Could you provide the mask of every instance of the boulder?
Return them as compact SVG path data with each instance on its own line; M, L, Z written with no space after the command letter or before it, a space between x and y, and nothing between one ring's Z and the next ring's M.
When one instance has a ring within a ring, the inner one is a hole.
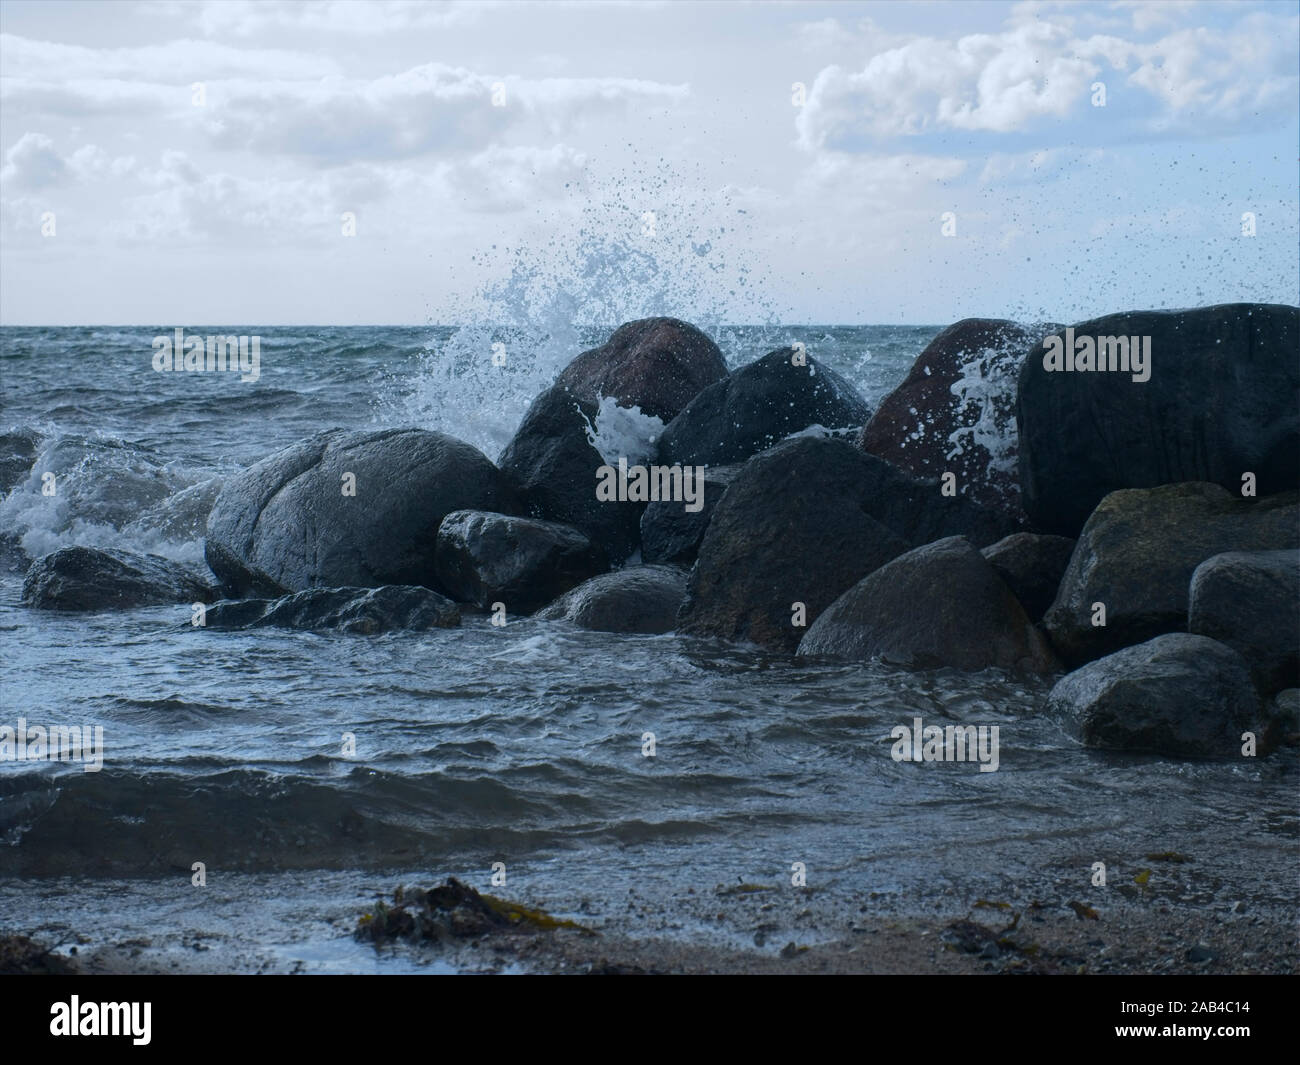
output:
M938 484L919 481L843 440L805 435L782 443L746 462L721 499L706 530L679 617L679 632L738 640L794 651L804 633L795 603L802 603L803 624L809 624L846 589L909 548L951 535L964 535L978 544L990 544L1006 534L1005 519L961 498L943 497Z
M22 429L0 433L0 496L29 476L36 458L40 437L35 431Z
M1063 537L1022 532L1013 534L984 549L982 553L1019 600L1032 620L1039 621L1054 600L1062 577L1067 569L1076 541Z
M594 577L573 589L535 616L544 620L568 620L584 629L609 632L655 634L671 632L675 625L677 612L685 592L686 573L677 567L652 565L628 568Z
M1242 654L1250 666L1260 691L1265 695L1300 686L1300 551L1225 552L1211 557L1197 566L1192 576L1189 591L1188 631L1222 641Z
M25 605L36 608L76 611L118 609L179 603L212 602L216 589L186 566L158 555L145 555L122 550L74 546L60 549L32 562L23 582L22 600Z
M1279 692L1267 706L1265 732L1262 745L1267 750L1275 749L1280 746L1300 746L1300 688L1290 688Z
M579 583L609 568L607 552L575 527L558 523L465 509L446 516L437 533L436 569L441 584L458 600L486 608L501 601L511 614L530 614Z
M374 634L392 631L423 631L428 629L457 627L460 623L460 608L448 599L422 586L383 586L376 588L316 588L275 599L222 600L207 608L203 627L220 630L271 627L308 630L334 630L351 634Z
M676 416L703 388L726 377L729 371L717 345L696 327L671 317L656 317L625 323L617 329L603 346L580 354L567 365L555 382L583 402L596 404L601 396L613 397L621 407L638 407L642 414L658 417L666 423Z
M1258 497L1300 488L1300 331L1300 308L1280 305L1234 304L1188 310L1126 312L1073 325L1075 344L1088 337L1150 337L1150 379L1136 382L1131 372L1074 370L1049 372L1044 365L1046 339L1029 350L1018 381L1017 414L1022 503L1031 520L1043 531L1075 536L1097 504L1114 490L1196 481L1212 482L1239 494L1245 473L1254 474Z
M940 332L915 361L905 379L882 402L860 434L859 447L917 475L931 479L949 471L955 473L960 492L985 505L1001 507L1018 516L1020 511L1015 410L1018 376L1027 350L1043 333L1055 330L1055 325L1032 330L1009 320L964 319Z
M442 592L435 574L434 555L437 528L445 515L455 510L478 508L510 513L521 506L505 476L472 446L440 433L414 429L392 429L375 432L328 431L292 445L226 480L207 519L206 558L228 596L274 596L315 587L378 587L384 585L419 585ZM355 496L343 494L345 473L355 476Z
M713 466L740 462L786 438L816 425L831 430L858 429L871 413L865 401L846 380L810 356L803 356L807 365L794 365L795 350L783 347L702 390L665 428L659 442L658 461L664 464L704 465Z
M704 468L702 507L694 512L687 510L685 501L662 501L650 503L642 514L640 528L643 561L648 564L663 563L690 565L694 561L713 512L741 468L739 464Z
M1267 550L1300 547L1300 506L1294 492L1255 501L1242 499L1211 483L1193 483L1113 492L1102 501L1084 527L1054 601L1042 621L1058 653L1073 666L1159 635L1186 630L1190 580L1197 566L1211 556L1230 550ZM1105 626L1092 624L1096 603L1104 604Z
M990 667L1045 673L1057 668L1053 656L1019 601L979 551L963 537L951 537L908 551L872 572L846 591L817 618L799 644L798 654L858 660L877 658L910 669L950 667L973 672Z
M1243 732L1253 728L1261 708L1246 662L1236 650L1204 636L1173 632L1101 658L1061 678L1051 691L1046 709L1071 723L1087 746L1181 758L1227 758L1240 756Z
M614 563L622 562L637 549L639 539L639 522L645 503L597 500L596 490L599 468L608 463L590 441L588 431L597 415L597 405L581 399L561 385L555 385L534 400L520 426L498 460L501 468L512 480L524 500L530 517L574 526L605 549Z

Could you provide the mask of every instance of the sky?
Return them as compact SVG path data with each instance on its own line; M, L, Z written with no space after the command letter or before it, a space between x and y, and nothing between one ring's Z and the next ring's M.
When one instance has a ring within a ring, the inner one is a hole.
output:
M740 322L944 324L970 315L1070 322L1113 311L1244 301L1299 303L1300 5L1292 2L745 3L411 2L0 0L0 324L448 324L523 308L606 325L652 313Z

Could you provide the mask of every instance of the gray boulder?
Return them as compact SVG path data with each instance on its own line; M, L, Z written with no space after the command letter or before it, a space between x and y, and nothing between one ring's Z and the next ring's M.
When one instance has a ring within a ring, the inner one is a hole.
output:
M1300 685L1300 551L1227 552L1213 556L1196 567L1189 588L1188 631L1218 640L1239 651L1248 662L1261 692L1266 695Z
M1236 650L1204 636L1173 632L1101 658L1061 678L1048 697L1047 710L1072 724L1087 747L1164 755L1177 758L1228 758L1240 756L1243 733L1254 728L1260 713L1259 700L1246 662Z
M1075 546L1075 540L1064 537L1021 532L1013 534L984 549L981 553L1017 597L1032 620L1039 621L1055 599L1061 579L1067 568Z
M118 609L179 603L211 602L217 593L214 587L186 566L163 557L120 550L74 546L60 549L33 562L23 580L22 603L33 608L75 611Z
M1222 551L1292 549L1300 546L1300 507L1294 492L1255 501L1238 498L1215 484L1192 483L1113 492L1102 501L1083 529L1055 599L1042 622L1059 654L1073 666L1162 634L1186 630L1190 582L1197 565ZM1093 626L1094 603L1104 604L1105 626Z
M704 468L702 507L697 511L688 511L684 501L659 501L648 504L641 518L640 526L643 561L649 564L666 563L689 565L694 561L712 515L727 488L741 469L740 464Z
M450 628L460 625L460 611L457 604L422 586L382 586L378 588L316 588L273 600L259 599L220 601L207 608L203 627L217 630L268 627L309 630L333 630L351 634L374 634L392 631L422 631L434 628Z
M505 477L486 457L469 445L440 433L414 429L392 429L376 432L327 431L290 446L226 481L207 520L206 558L228 596L274 596L315 587L376 587L389 584L418 585L442 591L435 574L434 557L436 531L444 516L457 509L478 508L511 513L521 505ZM345 473L355 475L356 496L343 495Z
M1050 672L1057 667L1051 652L1016 597L978 550L963 537L950 537L906 552L867 575L822 612L799 644L798 654L861 660L876 658L910 669L950 667L972 672L991 667L1021 671Z
M447 515L437 533L436 567L440 583L457 599L486 609L496 602L503 602L510 614L531 614L577 584L609 568L609 559L603 548L574 527L558 523L465 509Z
M592 578L570 591L535 616L544 620L568 620L585 629L605 632L656 634L670 632L674 629L677 612L685 591L686 573L677 567L651 565L624 569Z

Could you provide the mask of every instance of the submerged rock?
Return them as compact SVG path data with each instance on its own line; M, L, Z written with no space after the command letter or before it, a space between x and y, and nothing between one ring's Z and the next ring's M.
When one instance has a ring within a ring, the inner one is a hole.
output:
M678 609L685 593L686 573L678 567L651 565L625 569L597 576L576 587L536 615L541 620L567 620L587 630L623 633L657 634L671 632L675 626Z
M476 508L514 512L520 505L505 476L474 447L440 433L411 429L392 429L375 432L327 431L290 446L226 481L207 520L206 558L228 595L275 595L318 587L375 587L389 584L420 585L440 591L434 565L435 534L444 516L457 509ZM355 495L344 495L349 473L355 480Z
M1057 651L1070 664L1079 664L1164 633L1186 630L1190 581L1198 564L1224 551L1295 548L1300 545L1300 509L1295 492L1256 501L1242 499L1213 484L1193 483L1114 492L1105 498L1085 525L1053 604L1044 616L1044 625ZM1093 624L1100 615L1095 603L1103 605L1105 625Z
M1039 621L1055 599L1062 578L1069 564L1076 542L1065 537L1027 533L1013 534L984 549L982 553L1019 600L1032 620Z
M209 602L215 598L215 590L209 583L182 564L157 555L139 554L122 550L74 546L60 549L33 562L24 579L22 598L24 604L33 608L76 611L87 610L121 609L178 603Z
M1062 678L1049 694L1047 709L1071 722L1087 746L1181 758L1227 758L1240 756L1243 732L1254 727L1261 707L1246 661L1230 647L1207 637L1173 632L1101 658Z
M1228 552L1213 556L1196 567L1190 582L1188 628L1191 632L1216 639L1239 651L1250 665L1259 688L1266 695L1300 685L1300 550Z
M703 479L703 494L699 511L688 510L686 501L662 501L649 503L642 515L640 525L643 560L647 563L672 563L688 565L694 561L714 510L740 469L740 465L706 467Z
M696 327L671 317L655 317L622 324L604 345L575 357L555 381L581 401L593 404L602 396L613 397L621 407L639 407L641 413L669 422L705 387L728 376L727 366L717 345Z
M978 550L962 537L950 537L904 553L863 578L821 613L799 644L798 654L861 660L876 658L910 669L951 667L972 672L990 667L1047 673L1057 667L1053 656L1015 596Z
M1149 380L1135 381L1131 372L1047 371L1042 342L1029 350L1018 383L1019 464L1024 509L1041 530L1075 536L1097 504L1112 491L1194 481L1212 482L1239 493L1246 473L1254 474L1258 497L1300 488L1300 330L1300 307L1241 303L1178 311L1125 312L1074 325L1074 338L1150 337Z
M0 434L0 496L29 476L36 458L41 436L33 430L15 430Z
M1020 513L1015 412L1018 376L1025 353L1042 334L1011 321L970 318L953 324L937 335L915 361L903 382L885 398L863 429L858 443L863 449L917 475L933 479L948 471L955 473L961 493L982 504L1004 508L1014 515Z
M566 591L609 567L607 553L576 528L565 524L464 509L447 515L438 531L436 564L440 582L457 598L486 609L496 602L504 603L509 614L530 614Z
M772 352L702 390L666 427L659 441L659 463L714 466L740 462L790 436L815 426L836 430L858 429L871 413L865 401L845 379L806 354L806 365L796 365L794 349L784 348Z
M421 631L433 628L457 627L460 623L460 611L458 605L423 586L382 586L378 588L317 588L272 600L260 599L220 601L206 609L204 627L217 630L268 627L308 630L334 630L351 634L374 634L398 630Z

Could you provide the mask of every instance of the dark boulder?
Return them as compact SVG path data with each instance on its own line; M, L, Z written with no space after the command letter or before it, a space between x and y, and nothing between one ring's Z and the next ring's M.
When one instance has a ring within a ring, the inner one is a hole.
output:
M228 596L275 595L317 587L376 587L384 585L419 585L442 591L434 572L435 532L445 515L456 509L479 508L510 513L521 505L504 475L474 447L440 433L413 429L393 429L376 432L327 431L287 447L225 482L207 521L206 558ZM355 475L355 496L343 494L345 473Z
M40 437L36 432L29 430L15 430L0 434L0 496L29 476L36 458Z
M216 596L215 588L184 565L157 555L148 555L119 550L75 546L62 548L33 562L24 579L22 601L29 607L73 611L119 609L180 603L211 602Z
M877 658L910 669L950 667L972 672L990 667L1045 673L1056 669L1055 659L1016 597L978 550L963 537L950 537L906 552L867 575L822 612L799 644L798 654L858 660Z
M1043 342L1030 349L1019 378L1017 412L1022 503L1031 520L1044 531L1075 536L1101 499L1114 490L1195 481L1213 482L1238 495L1246 473L1255 474L1257 497L1300 488L1300 308L1280 305L1234 304L1188 310L1127 312L1074 325L1074 337L1150 337L1150 379L1136 382L1131 372L1047 371Z
M461 623L458 605L423 586L384 586L376 588L315 588L277 599L223 600L207 608L203 626L210 629L240 629L268 627L308 630L332 630L352 634L374 634L392 631L422 631L430 629L456 627Z
M1188 631L1215 639L1239 651L1248 662L1261 692L1266 695L1300 685L1300 552L1293 550L1230 552L1214 555L1196 567L1189 588Z
M859 447L921 477L934 478L950 471L956 475L959 492L984 505L1001 507L1018 516L1020 508L1015 414L1018 376L1027 350L1045 332L1051 332L1055 326L1032 330L1011 321L971 318L951 325L935 337L913 364L905 380L886 397L861 432Z
M978 544L992 543L1007 533L1003 519L963 499L942 497L938 484L921 482L843 440L806 435L777 445L745 463L718 505L706 531L679 616L679 632L753 642L764 646L794 650L804 633L795 603L803 604L803 623L809 624L847 588L909 548L951 535L964 535Z
M564 524L465 509L446 516L437 534L436 568L440 582L457 599L485 608L502 601L511 614L530 614L574 586L608 568L608 554L576 528Z
M1300 746L1300 689L1290 688L1279 692L1269 703L1266 709L1265 733L1261 746L1266 750L1271 750L1281 746Z
M1186 631L1190 581L1198 564L1224 551L1300 548L1300 507L1294 492L1255 501L1239 499L1215 484L1194 483L1113 492L1102 501L1083 529L1052 606L1042 621L1059 655L1074 666L1163 633ZM1096 603L1104 605L1105 625L1093 625Z
M1242 734L1256 724L1261 706L1246 663L1237 651L1208 637L1173 632L1101 658L1061 678L1048 696L1047 709L1072 724L1087 747L1157 754L1180 758L1228 758L1241 756Z
M659 442L658 461L665 464L705 465L714 466L740 462L796 433L818 425L831 430L858 429L871 413L865 401L845 379L809 356L803 355L806 365L795 365L795 349L778 349L702 390L664 430Z
M697 556L699 547L716 506L739 471L740 465L705 467L701 509L691 512L684 501L661 501L649 503L642 515L640 526L643 561L648 564L658 563L691 564Z
M686 572L674 566L642 566L628 568L594 577L573 589L536 615L541 620L568 620L584 629L608 632L654 634L671 632L675 625L677 612L685 592Z
M673 318L656 317L625 323L617 329L603 346L580 354L562 372L555 382L583 401L595 404L601 396L613 397L622 407L638 407L642 413L669 422L705 387L728 376L724 358L716 344L696 327Z
M596 493L598 470L608 462L591 443L588 433L597 415L597 405L580 399L558 384L535 398L520 426L498 460L501 468L513 481L525 501L530 517L574 526L606 549L612 561L619 564L637 549L639 539L639 522L645 503L598 500Z
M1023 533L1013 534L984 549L982 554L1017 597L1032 620L1039 621L1055 599L1061 579L1067 569L1076 541L1065 537Z

